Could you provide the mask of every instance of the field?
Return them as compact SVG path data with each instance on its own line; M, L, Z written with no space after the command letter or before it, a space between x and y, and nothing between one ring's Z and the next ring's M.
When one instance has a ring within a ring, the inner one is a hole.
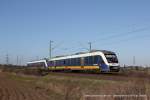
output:
M127 70L123 72L123 71L119 73L100 74L82 73L74 73L66 72L68 73L60 72L50 72L46 75L39 75L37 71L36 72L29 70L23 69L25 70L13 68L1 68L0 71L0 100L106 100L103 98L101 99L97 97L90 98L86 98L85 95L147 95L149 100L150 88L150 76L148 70ZM146 99L141 98L137 98L131 97L133 98L125 98L127 99L119 98L115 98L114 100L144 100ZM113 100L113 99L112 98L106 99L108 100Z

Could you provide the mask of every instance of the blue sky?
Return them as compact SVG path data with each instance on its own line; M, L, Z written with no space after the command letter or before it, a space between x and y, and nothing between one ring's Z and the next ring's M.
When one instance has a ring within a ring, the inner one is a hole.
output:
M136 64L141 65L150 65L150 45L149 47L150 39L150 1L148 0L0 0L0 63L5 63L6 58L6 54L8 54L10 59L10 63L16 64L17 55L23 65L26 61L33 60L39 58L48 57L49 53L48 51L49 47L49 41L52 40L54 41L53 46L57 48L53 52L53 56L56 55L69 54L82 51L87 51L83 48L88 48L88 42L91 41L93 49L104 49L114 51L117 53L121 64L132 64L134 55L136 59Z

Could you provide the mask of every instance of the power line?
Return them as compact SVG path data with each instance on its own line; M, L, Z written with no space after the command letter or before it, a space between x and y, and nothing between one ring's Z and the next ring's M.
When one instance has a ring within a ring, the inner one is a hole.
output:
M146 30L150 29L150 27L144 27L146 28L142 28L131 31L119 34L115 34L110 36L99 39L98 41L101 40L99 41L104 41L105 39L105 42L109 40L111 40L121 37L122 38L123 37L132 35L138 32L146 31ZM89 48L86 47L80 44L82 43L79 44L83 47L85 48L82 49L85 49L89 51L92 49L90 49L91 47L91 45L93 43L97 43L97 41L93 41L93 42L88 42L89 46L90 46ZM110 45L115 43L113 42L109 43L104 43L106 44L102 43L100 44L104 45ZM129 39L125 39L125 40L118 41L117 44L123 42L123 41L127 41L128 40L129 42ZM140 38L142 38L141 35ZM145 37L145 36L144 35L144 37ZM132 38L131 37L131 39L132 39Z
M105 46L115 45L125 42L127 42L140 39L140 40L146 38L150 38L150 35L146 35L144 36L138 36L140 37L135 36L137 37L133 39L133 37L131 38L124 39L117 41L109 43L105 43L105 44L104 43L100 45L104 45L103 46L105 45Z
M88 42L89 47L85 47L84 45L79 42L80 44L83 48L84 49L85 49L90 52L91 50L92 52L92 42Z
M89 50L89 48L84 45L80 42L79 43L79 44L82 48L83 49L87 50L88 52Z
M56 49L64 43L62 42L58 43L60 44L56 44L53 48L52 46L52 50L55 50Z
M109 40L116 39L116 38L128 36L134 34L138 32L146 31L146 30L150 29L150 27L144 27L146 28L142 28L131 31L119 34L115 34L107 37L101 38L97 40L97 41L101 40L99 41L103 41L106 40L104 41ZM92 43L96 43L96 41L93 41Z

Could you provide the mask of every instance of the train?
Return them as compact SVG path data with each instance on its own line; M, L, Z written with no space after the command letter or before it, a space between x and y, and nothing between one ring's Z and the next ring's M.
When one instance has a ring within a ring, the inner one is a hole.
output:
M46 68L47 69L52 71L67 70L76 71L87 70L91 70L89 71L95 70L101 72L119 72L120 68L120 66L116 53L111 51L105 50L96 50L88 52L84 52L76 53L71 55L59 56L54 57L48 60L46 59L35 61L33 61L27 62L27 66L30 67Z

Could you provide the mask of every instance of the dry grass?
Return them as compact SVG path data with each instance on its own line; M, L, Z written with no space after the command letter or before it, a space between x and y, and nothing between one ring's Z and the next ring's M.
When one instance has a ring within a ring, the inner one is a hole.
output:
M144 94L149 95L150 87L149 82L150 84L149 80L143 79L138 79L138 78L130 80L130 76L129 79L129 81L124 82L108 80L104 80L88 79L81 78L81 80L79 77L77 78L74 77L73 80L71 77L67 76L63 77L65 76L53 76L50 75L46 76L36 82L36 86L38 86L43 89L44 89L49 92L49 94L53 97L60 97L59 100L83 100L84 95L140 95ZM117 100L124 100L122 99L114 99ZM136 98L136 99L134 98L134 100L140 100ZM56 100L55 98L54 100ZM126 100L128 100L127 98Z
M72 76L68 74L62 75L58 74L51 74L41 77L32 77L31 79L31 76L20 76L20 74L13 75L13 79L15 80L19 80L20 79L21 81L28 82L32 83L37 91L44 90L51 98L51 100L84 100L84 95L147 95L149 100L150 90L150 82L149 69L140 71L139 69L137 70L127 70L123 72L123 76L119 76L119 74L115 76L109 75L102 75L106 78L100 77L96 78L90 77L84 77L78 76L78 73L76 76ZM125 98L127 99L119 98L115 98L115 100L142 100L144 99L134 98ZM7 71L19 73L22 73L22 71L18 70L18 69L14 71L10 70L7 69ZM25 70L25 74L33 74L32 71ZM86 100L97 100L97 98L93 99L90 99L90 98ZM116 77L119 77L117 80ZM30 80L31 81L26 81L26 80Z

